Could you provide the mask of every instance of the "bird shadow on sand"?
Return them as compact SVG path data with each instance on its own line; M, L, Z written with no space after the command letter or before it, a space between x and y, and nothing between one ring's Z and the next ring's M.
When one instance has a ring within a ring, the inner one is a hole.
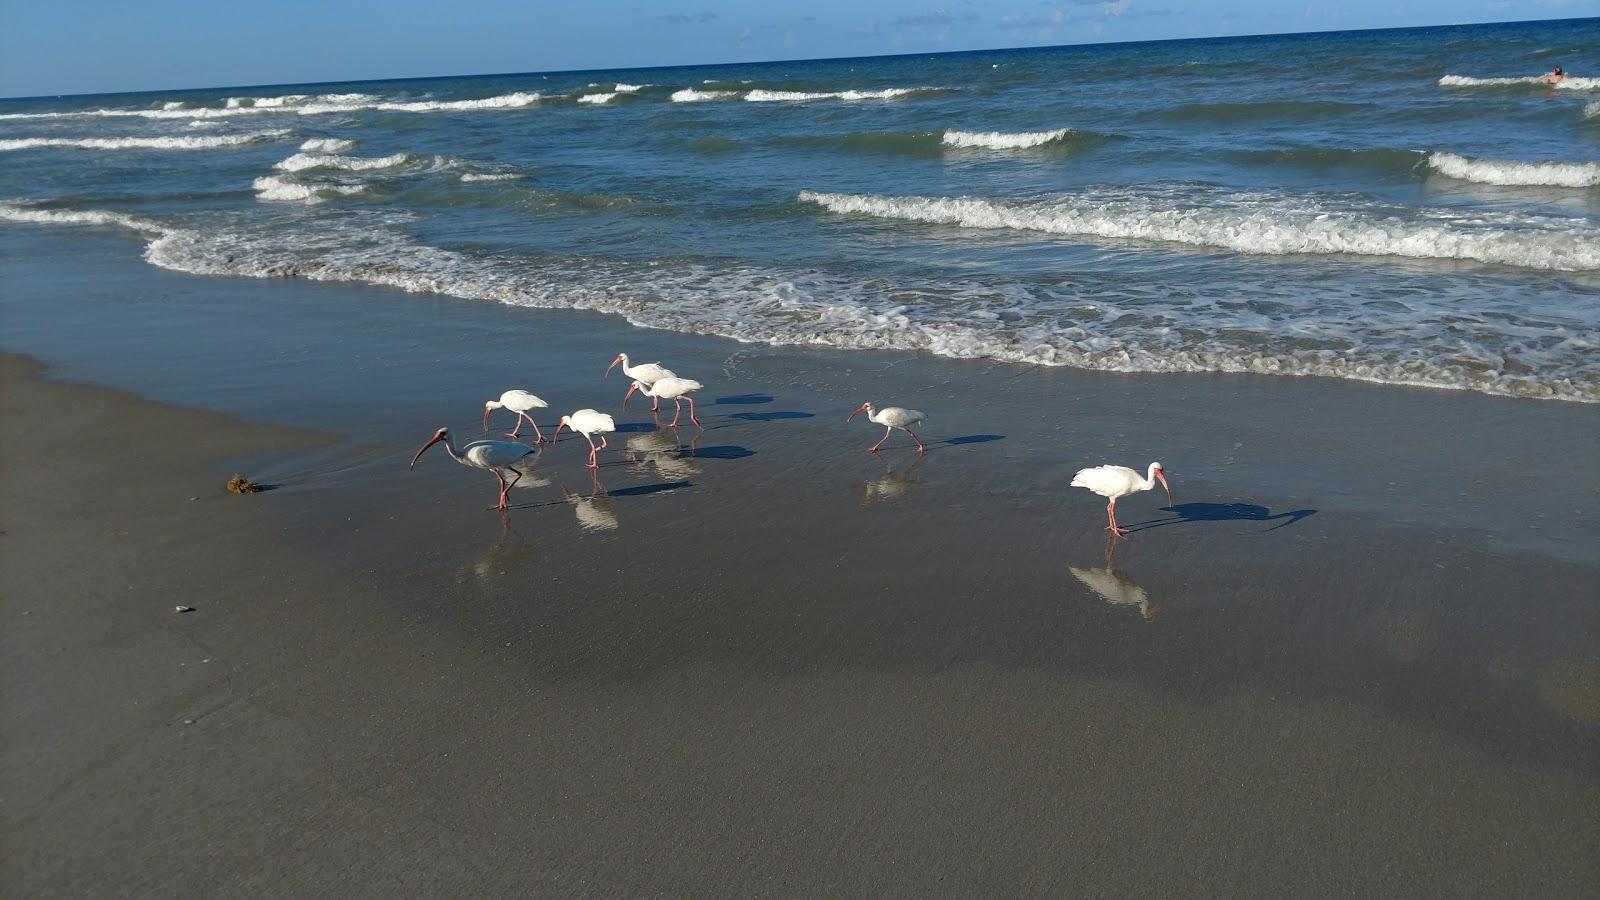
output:
M1161 509L1177 515L1162 519L1151 520L1127 526L1126 530L1131 533L1171 525L1199 522L1252 521L1265 522L1279 520L1284 520L1264 531L1270 531L1290 525L1318 512L1312 508L1274 514L1268 507L1244 503L1184 503Z
M693 447L688 454L692 459L706 459L729 460L743 459L755 455L755 451L739 446L728 445L706 447Z
M613 490L609 490L597 484L596 488L590 495L572 494L563 490L563 497L522 504L515 504L508 506L508 510L526 510L565 506L573 502L646 496L692 487L692 481L674 481L630 486Z
M1006 435L992 434L977 434L950 438L933 443L956 446L991 442L1005 439Z
M715 398L712 402L717 405L756 405L774 402L774 397L768 394L756 393L749 394L733 395Z

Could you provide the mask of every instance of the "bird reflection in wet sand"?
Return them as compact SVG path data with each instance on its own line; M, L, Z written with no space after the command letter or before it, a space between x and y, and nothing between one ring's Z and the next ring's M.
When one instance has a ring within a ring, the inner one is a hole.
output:
M1151 602L1144 588L1126 573L1114 567L1112 544L1108 544L1106 551L1106 567L1069 566L1069 570L1079 581L1111 605L1137 608L1144 620L1152 620L1160 613L1160 605Z
M537 548L510 525L509 516L502 512L501 517L500 538L481 557L463 567L458 575L457 581L463 582L473 579L482 581L505 574L507 569L517 565L520 560L531 559L537 552ZM547 479L541 479L544 485L551 484Z
M923 464L925 457L919 454L912 463L897 470L884 461L884 476L874 481L865 482L861 486L863 506L876 502L892 500L900 497L924 483L922 479L915 477L916 470Z
M682 445L679 434L673 430L660 430L652 432L630 435L626 441L624 451L626 457L636 471L642 473L653 464L659 477L673 481L685 481L702 473L702 467L692 458L701 436L696 433L687 449Z
M574 494L561 485L560 489L566 501L574 506L574 511L579 525L585 532L595 532L616 530L620 524L614 509L614 502L596 475L592 477L593 492L589 495Z

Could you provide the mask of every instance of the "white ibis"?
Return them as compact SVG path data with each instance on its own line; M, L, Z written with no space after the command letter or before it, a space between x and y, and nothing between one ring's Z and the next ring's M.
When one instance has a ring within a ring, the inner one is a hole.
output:
M1085 488L1108 499L1108 531L1117 536L1124 536L1128 533L1118 525L1115 510L1116 500L1129 494L1150 490L1159 482L1167 492L1170 507L1172 501L1170 487L1159 462L1152 462L1143 478L1134 470L1126 467L1109 465L1083 469L1077 472L1071 482L1071 486Z
M450 456L459 463L471 467L489 470L496 476L500 488L497 509L502 510L507 509L507 495L509 490L525 473L522 466L530 464L529 457L536 456L538 451L518 442L492 440L474 441L457 450L447 429L441 427L435 434L416 454L411 462L412 469L425 451L435 444L443 443ZM515 476L508 484L504 472L510 472Z
M925 421L926 416L923 412L899 407L887 407L877 410L871 402L865 402L848 417L847 421L852 420L856 415L865 413L870 421L886 426L885 436L867 451L876 453L896 428L907 431L917 443L919 453L923 453L926 447L910 426Z
M608 368L606 374L608 378L611 369L620 364L625 375L635 382L647 387L661 379L675 377L675 373L657 363L644 363L632 365L626 353L619 353ZM624 409L633 389L631 387L623 402ZM652 410L659 410L659 399L653 401Z
M682 400L687 399L690 405L691 419L697 427L702 427L697 418L693 398L689 393L703 388L702 384L691 379L670 376L661 378L647 386L638 381L634 382L625 398L624 403L634 390L638 390L641 394L659 399L672 399L675 404L675 415L668 427L676 427L681 411Z
M549 405L540 398L524 390L509 390L502 394L498 401L494 400L486 401L484 410L483 427L487 432L490 416L493 410L503 408L514 412L517 417L515 430L505 436L516 438L520 432L520 427L524 420L534 428L538 444L545 441L537 424L528 413L531 409L545 408Z
M569 415L561 417L558 428L553 437L558 438L562 428L570 428L574 431L583 435L592 448L587 467L597 468L597 451L608 446L604 434L615 432L616 426L611 416L592 409L581 409ZM590 437L594 434L601 434L601 443L597 446Z

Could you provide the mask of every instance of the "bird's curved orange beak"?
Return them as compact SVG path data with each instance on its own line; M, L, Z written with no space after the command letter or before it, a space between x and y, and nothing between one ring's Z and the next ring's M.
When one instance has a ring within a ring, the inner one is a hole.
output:
M624 398L622 406L625 410L628 400L635 391L639 389L639 383L635 381L630 386Z
M557 429L552 433L551 442L553 444L558 440L561 429L568 427L567 422L562 422L558 424Z
M489 421L492 410L491 408L486 406L484 410L483 419L483 429L487 432L489 425Z
M607 369L604 377L608 377L613 368L621 362L621 357L620 355L614 359Z
M856 415L861 414L867 411L867 404L864 404L858 408L847 417L847 422L851 421Z
M1169 506L1173 505L1173 500L1171 491L1165 475L1163 471L1158 469L1155 474L1157 478L1161 483L1167 494L1169 501Z
M413 468L424 452L432 446L444 440L444 432L440 431L421 448L415 455L408 468Z

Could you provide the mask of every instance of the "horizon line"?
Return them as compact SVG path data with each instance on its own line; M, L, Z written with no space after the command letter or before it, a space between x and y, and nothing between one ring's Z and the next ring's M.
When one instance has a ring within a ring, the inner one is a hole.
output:
M1600 21L1600 16L1576 16L1544 19L1460 22L1444 24L1217 35L1198 37L1127 40L913 52L852 56L780 58L754 61L627 66L435 75L414 75L312 82L285 82L185 87L152 88L139 90L9 96L0 96L0 101L11 101L124 96L136 94L226 91L385 83L427 80L454 80L588 74L593 73L661 71L676 69L704 69L794 63L802 64L931 56L935 57L1028 50L1048 50L1146 44L1175 44L1225 40L1282 38L1306 35L1324 35L1478 27L1498 25L1529 25L1567 22Z

